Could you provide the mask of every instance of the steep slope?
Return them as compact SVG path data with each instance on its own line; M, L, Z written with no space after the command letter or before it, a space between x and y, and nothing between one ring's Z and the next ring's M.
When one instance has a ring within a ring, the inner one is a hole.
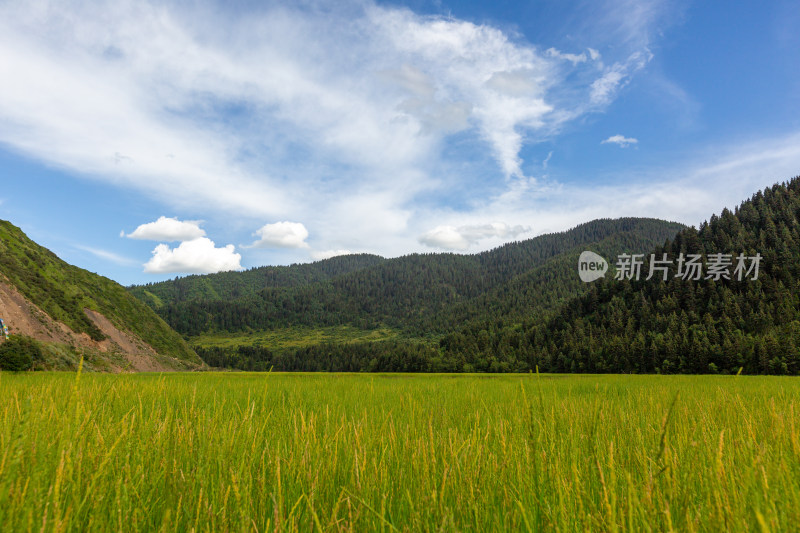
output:
M688 227L664 245L651 250L659 260L667 253L666 282L661 272L651 279L617 280L610 276L595 283L586 294L570 300L555 316L543 323L530 321L516 328L495 321L468 327L445 337L441 345L447 357L461 359L479 369L489 369L498 361L522 370L535 367L551 372L671 372L692 373L727 372L800 374L800 184L800 178L760 191L733 211L725 210L696 229ZM680 255L698 254L703 258L700 280L678 271ZM746 268L751 268L755 255L761 255L757 280L754 270L735 273L740 253ZM714 275L714 263L727 262L727 277ZM650 256L645 255L642 273L649 272Z
M671 237L684 226L678 224L648 219L595 220L562 233L541 236L527 241L512 243L491 251L473 255L441 254L417 254L386 260L320 281L288 287L270 286L254 294L251 287L247 296L231 300L194 298L166 301L164 295L176 292L180 280L166 283L173 289L157 287L162 305L158 311L176 330L189 335L198 335L209 331L234 332L303 326L320 327L348 324L367 329L388 325L415 337L441 334L469 319L492 312L486 305L487 301L503 303L506 294L530 285L524 305L512 302L505 314L521 314L553 305L566 294L585 289L579 283L557 283L559 274L548 274L549 270L542 271L537 279L535 272L552 261L561 260L597 243L611 250L634 243L637 250L647 250ZM250 283L233 272L227 279L235 281L229 294ZM131 290L144 299L141 286ZM193 284L199 285L203 277L195 277ZM308 268L302 264L291 269ZM154 294L152 286L145 288Z
M0 317L4 316L10 325L12 333L28 335L41 340L95 349L105 353L115 353L127 357L135 369L155 369L166 366L182 367L201 364L200 360L186 342L150 309L115 282L66 263L51 252L32 241L17 227L6 221L0 221Z

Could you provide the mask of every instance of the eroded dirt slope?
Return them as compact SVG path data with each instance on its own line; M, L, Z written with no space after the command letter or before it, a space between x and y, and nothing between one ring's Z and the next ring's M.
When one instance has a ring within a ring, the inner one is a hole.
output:
M9 327L10 334L21 334L46 342L55 342L94 350L104 353L120 353L130 365L124 368L112 363L114 370L149 371L163 371L174 370L162 363L156 358L157 352L149 345L133 334L122 331L113 324L103 315L95 311L86 309L87 316L94 322L107 338L102 341L94 341L86 333L76 333L64 324L55 320L25 298L16 288L0 276L0 316Z

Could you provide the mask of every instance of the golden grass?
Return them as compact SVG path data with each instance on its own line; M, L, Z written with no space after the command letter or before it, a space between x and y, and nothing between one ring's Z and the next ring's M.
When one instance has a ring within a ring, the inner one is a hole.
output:
M602 531L791 531L800 523L800 382L793 378L698 376L626 376L255 374L84 375L66 374L0 374L0 529L10 531Z

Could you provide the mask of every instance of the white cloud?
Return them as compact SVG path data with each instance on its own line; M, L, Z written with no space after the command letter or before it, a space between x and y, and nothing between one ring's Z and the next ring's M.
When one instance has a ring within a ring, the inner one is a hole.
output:
M674 2L667 0L602 0L596 3L601 7L582 21L586 28L597 40L604 37L609 44L635 50L647 49L651 46L654 36L662 35L666 26L680 19L682 7Z
M592 103L601 104L609 101L619 85L625 77L625 73L626 69L621 65L617 64L592 83L591 90L591 99Z
M101 259L123 266L131 266L138 263L134 260L106 250L82 245L75 245L80 250L85 251Z
M267 224L252 234L261 238L254 242L250 247L261 248L308 248L308 243L304 242L309 237L309 233L304 224L295 222L282 221L277 223Z
M409 10L360 0L319 10L307 3L266 3L255 9L228 10L222 4L169 2L147 3L125 0L85 3L40 0L0 4L0 144L78 176L146 193L176 212L201 213L208 219L233 219L253 229L265 220L302 220L315 248L374 250L389 256L420 246L416 237L434 226L480 226L487 220L512 220L500 212L486 213L486 196L507 187L515 194L532 183L522 156L526 145L554 136L565 123L604 108L645 61L649 39L631 36L649 33L657 10L632 6L619 10L613 1L596 10L610 13L602 31L571 50L577 54L544 52L552 43L534 43L498 27L451 18L418 15ZM278 233L259 240L256 245L293 247L307 257L307 235ZM467 213L454 214L432 202L448 205L449 191L466 191L458 203ZM528 224L529 216L518 216L513 223Z
M162 241L170 242L175 241L187 241L206 236L206 232L199 227L200 221L181 221L176 218L168 218L162 215L157 221L143 224L137 227L134 231L129 234L125 235L123 230L119 236L125 236L132 239Z
M585 54L547 53L497 28L456 19L417 15L409 10L358 2L319 12L306 6L276 5L237 13L201 3L191 9L180 3L145 3L122 0L96 3L28 2L0 4L0 140L20 152L95 179L141 190L168 204L182 208L202 206L256 218L302 216L299 211L329 204L331 191L352 193L392 189L400 176L416 175L394 202L400 206L431 185L443 157L442 143L449 134L467 131L492 153L500 170L493 179L523 176L520 151L531 135L544 136L585 111L587 102L565 97L576 93L573 80L559 65L567 61L574 68L591 68ZM597 92L612 98L611 87Z
M783 137L770 138L748 143L712 146L699 155L667 166L603 176L595 183L551 184L544 182L511 182L506 190L492 197L466 214L427 213L428 217L447 231L440 231L438 246L450 245L450 249L463 249L466 240L454 229L463 224L480 225L480 221L503 218L537 228L537 234L566 230L581 223L599 218L634 217L655 217L696 226L725 207L732 209L756 192L776 182L796 176L800 167L800 132ZM487 239L478 249L484 249L501 243Z
M637 51L632 54L623 62L618 62L605 69L603 75L592 83L590 89L590 100L592 104L599 106L606 106L613 100L619 90L630 82L631 76L637 71L645 67L653 57L653 53L646 49L643 51Z
M152 252L153 256L144 266L144 271L148 273L171 273L204 274L235 270L241 270L241 255L236 253L234 245L228 245L222 248L217 248L214 242L204 236L196 239L183 242L177 247L172 250L167 244L159 244Z
M470 244L468 240L460 233L456 227L452 226L438 226L419 237L419 242L427 246L452 250L466 250Z
M444 102L436 99L436 89L431 78L416 67L406 64L398 70L390 70L384 73L384 78L387 82L405 90L409 93L407 98L398 104L396 109L402 113L417 119L422 127L422 133L428 134L454 133L469 128L469 119L472 109L471 103L463 102Z
M424 93L424 101L429 104L434 103L442 112L451 131L466 124L465 115L475 125L478 135L487 142L504 176L509 177L522 177L520 153L526 131L542 129L555 118L548 116L554 107L547 102L547 91L556 85L557 77L553 61L541 55L532 47L513 44L505 33L492 27L456 20L416 16L408 10L368 9L368 18L383 38L398 57L415 64L413 89L417 102ZM399 108L424 125L432 122L428 116L409 106L406 99L406 106ZM398 84L407 89L411 84L408 80Z
M542 161L542 168L546 170L551 159L553 155L553 151L551 150L548 154L546 158Z
M578 54L564 53L552 47L545 51L549 57L570 61L573 65L577 65L578 63L582 63L587 61L587 57L585 53ZM592 59L596 59L597 52L589 49Z
M638 139L625 137L622 135L617 134L610 137L602 141L601 140L601 144L616 144L623 148L625 148L631 145L638 143Z
M338 250L334 250L314 251L310 252L310 255L313 260L318 261L328 259L339 256L352 254L351 250L340 249Z
M499 238L504 239L513 238L521 234L529 232L531 228L518 225L512 227L505 223L496 222L488 224L472 225L467 225L456 227L448 225L438 226L419 237L419 242L427 246L449 250L465 251L472 245L482 240L490 238Z

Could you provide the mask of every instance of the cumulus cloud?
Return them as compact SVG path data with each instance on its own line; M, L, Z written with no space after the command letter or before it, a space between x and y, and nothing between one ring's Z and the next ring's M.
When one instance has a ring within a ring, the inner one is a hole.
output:
M252 234L261 238L254 242L250 247L259 248L308 248L309 244L304 241L308 238L309 233L304 224L296 222L283 221L278 223L267 224Z
M234 270L241 270L241 255L235 252L235 247L230 244L221 248L217 248L214 242L204 236L196 239L183 242L176 248L171 248L166 244L159 244L152 252L152 257L144 266L144 271L148 273L171 273L206 274Z
M460 233L456 227L444 225L446 226L438 226L419 237L419 242L427 246L451 250L465 250L470 247L470 242Z
M479 241L489 238L513 238L521 234L529 232L530 228L519 225L513 226L499 222L478 225L467 225L456 227L448 225L438 226L419 237L419 242L427 246L443 249L463 251Z
M638 139L625 137L622 135L618 134L610 137L602 141L601 144L616 144L621 147L624 148L638 143Z
M122 231L121 235L132 239L162 241L170 242L175 241L187 241L206 236L206 232L199 227L200 221L181 221L176 218L168 218L162 215L154 222L146 223L139 226L132 232L126 235Z
M316 261L328 259L339 256L353 254L350 250L341 249L337 250L333 250L315 251L310 252L310 257Z

